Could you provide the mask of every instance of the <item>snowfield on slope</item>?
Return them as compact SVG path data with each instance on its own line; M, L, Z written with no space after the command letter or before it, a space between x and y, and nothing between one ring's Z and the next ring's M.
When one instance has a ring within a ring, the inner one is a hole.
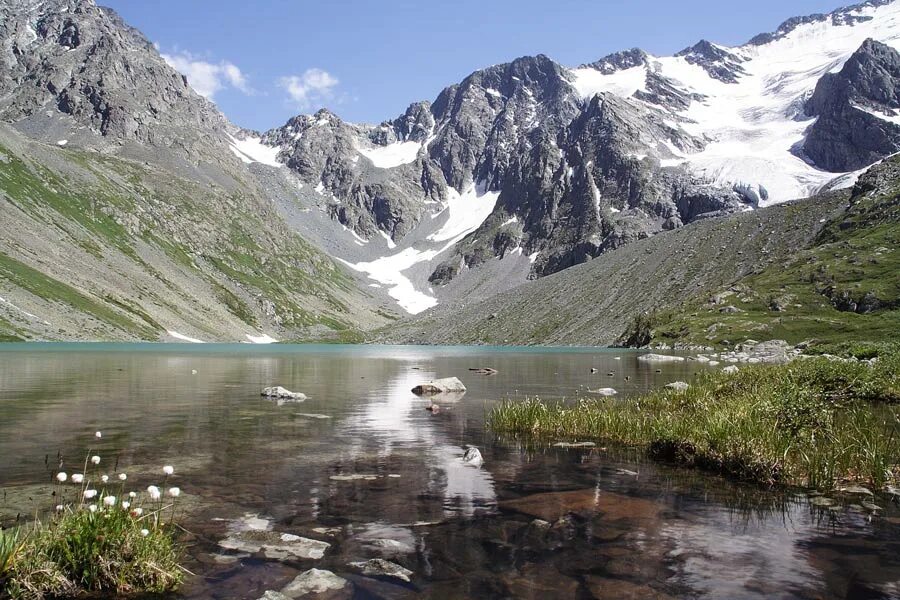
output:
M417 142L408 141L406 142L398 142L382 146L376 146L372 148L357 148L357 151L372 162L376 168L387 169L392 168L411 163L415 161L419 151L423 145Z
M737 83L727 83L711 77L701 66L692 64L684 57L649 57L648 64L605 75L594 68L572 69L573 85L584 98L604 91L629 98L646 87L645 77L650 70L670 80L683 91L703 95L703 99L693 99L686 110L672 112L674 119L686 133L709 141L702 152L688 154L676 151L677 159L664 160L664 165L684 163L695 172L716 183L759 191L761 206L811 195L838 178L846 185L843 174L824 171L806 162L792 151L803 143L805 130L815 121L803 114L803 104L823 75L839 71L848 58L870 37L900 50L900 1L879 7L865 6L854 12L855 16L873 18L850 25L834 25L831 19L799 25L791 32L766 44L719 48L741 59L745 73L739 74Z
M268 146L262 143L261 139L253 137L248 137L243 140L239 140L229 135L230 142L229 146L233 153L245 163L250 164L256 162L279 168L283 165L278 162L276 158L281 148Z
M406 248L397 253L382 257L373 261L353 263L340 259L344 264L357 271L367 274L369 278L388 288L389 295L394 298L402 309L411 314L418 314L438 304L430 289L426 292L417 289L413 283L403 272L419 263L428 262L452 247L467 235L477 229L491 213L495 207L499 192L483 192L479 186L472 186L461 194L451 187L447 192L449 202L435 218L447 212L447 220L439 230L426 238L427 242L446 242L442 247L427 249Z

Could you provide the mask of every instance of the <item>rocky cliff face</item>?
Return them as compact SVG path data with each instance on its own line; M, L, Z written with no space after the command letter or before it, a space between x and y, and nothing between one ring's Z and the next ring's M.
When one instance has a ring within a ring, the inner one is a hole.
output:
M847 61L839 72L826 74L820 80L806 106L807 113L818 118L811 127L804 144L804 151L818 165L830 171L840 172L861 169L900 149L900 54L894 48L869 38Z
M49 141L66 130L47 116L65 117L114 144L129 142L170 149L185 154L207 153L209 142L203 139L204 132L225 130L226 121L215 107L192 90L184 77L169 67L151 44L139 31L126 25L114 11L96 6L92 0L9 0L0 10L0 119L19 123L32 134L42 135Z

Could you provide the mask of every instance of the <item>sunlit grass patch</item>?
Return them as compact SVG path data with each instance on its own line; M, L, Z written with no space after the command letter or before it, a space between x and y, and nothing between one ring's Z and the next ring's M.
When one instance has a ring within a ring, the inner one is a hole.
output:
M550 403L535 399L504 403L489 414L489 426L498 433L552 440L598 440L644 447L652 457L756 482L794 484L826 489L842 481L858 481L880 486L897 482L900 475L900 378L900 352L880 358L875 365L811 358L784 365L750 365L735 374L714 373L702 375L684 392L663 389L632 399L583 399L574 404Z

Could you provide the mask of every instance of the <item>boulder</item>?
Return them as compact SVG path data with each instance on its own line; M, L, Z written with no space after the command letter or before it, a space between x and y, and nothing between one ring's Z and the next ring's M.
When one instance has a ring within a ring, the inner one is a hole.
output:
M274 386L270 387L263 388L261 395L268 398L289 399L300 401L308 399L305 394L297 392L292 392L281 386Z
M722 369L722 372L726 374L736 374L739 370L738 366L733 365L729 365Z
M272 531L249 530L236 532L229 537L220 541L219 546L226 549L254 554L261 553L267 558L276 560L307 559L321 559L330 544L316 540L310 539L287 533L280 533Z
M296 598L311 594L320 594L331 591L340 590L347 586L348 582L343 578L336 575L330 571L317 569L313 568L306 571L297 577L283 589L281 593L290 598Z
M412 388L412 392L417 395L429 395L451 393L465 392L466 388L462 382L456 377L450 377L430 381L416 386Z
M686 382L680 381L676 381L665 385L666 388L680 392L687 390L690 386Z
M483 464L483 458L478 448L473 446L469 446L466 451L463 457L463 462L472 466L477 467L481 467Z
M664 355L652 353L639 355L638 360L644 362L662 363L663 362L682 362L686 359L684 357L668 355Z
M364 575L372 577L384 577L398 579L409 584L413 572L395 563L382 559L375 558L367 561L351 562L349 565L359 570Z

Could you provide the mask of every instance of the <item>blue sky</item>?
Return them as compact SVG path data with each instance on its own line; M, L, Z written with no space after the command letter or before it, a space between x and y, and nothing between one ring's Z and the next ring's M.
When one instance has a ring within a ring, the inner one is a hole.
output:
M406 0L173 0L98 0L99 4L112 7L148 37L186 75L197 90L213 99L234 123L261 131L281 124L290 117L326 106L348 121L377 123L400 114L411 101L432 100L443 87L459 81L474 70L521 56L542 53L568 66L589 62L617 50L640 47L653 54L671 54L703 38L727 45L741 44L757 33L774 30L787 17L834 10L841 0L757 0L737 3L718 0L464 0L425 2Z

